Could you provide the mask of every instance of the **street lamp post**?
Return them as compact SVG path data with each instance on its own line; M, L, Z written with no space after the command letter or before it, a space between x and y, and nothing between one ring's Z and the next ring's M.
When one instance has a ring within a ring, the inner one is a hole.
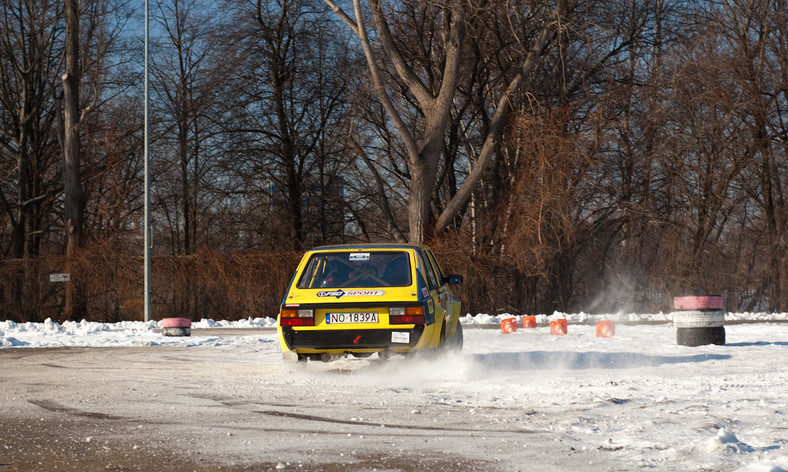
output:
M144 167L144 277L144 319L146 322L151 320L151 274L151 248L152 242L150 210L150 167L149 144L149 66L148 62L149 46L149 0L145 0L145 20L144 33L145 37L144 52Z

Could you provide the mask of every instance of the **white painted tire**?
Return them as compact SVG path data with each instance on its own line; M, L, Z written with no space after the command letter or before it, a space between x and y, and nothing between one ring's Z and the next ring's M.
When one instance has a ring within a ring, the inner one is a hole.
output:
M710 328L723 327L725 320L725 313L721 310L710 311L690 310L685 311L676 311L671 314L675 328Z

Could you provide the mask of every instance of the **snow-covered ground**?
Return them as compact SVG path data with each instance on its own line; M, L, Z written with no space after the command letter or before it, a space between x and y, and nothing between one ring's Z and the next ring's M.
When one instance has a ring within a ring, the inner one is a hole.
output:
M245 343L249 340L236 337L218 338L183 338L162 336L158 331L162 322L153 320L148 322L137 321L113 323L79 322L67 322L60 324L47 319L44 323L17 323L10 321L0 321L0 347L90 347L176 345L229 345L235 343ZM547 324L550 320L565 318L570 323L593 323L598 320L612 320L622 323L671 322L671 313L643 314L622 314L592 315L583 313L571 314L555 313L551 316L537 314L536 321L540 324ZM192 329L232 328L236 329L255 328L276 328L276 318L266 317L229 322L221 320L203 319L192 323ZM518 325L522 326L522 316L510 314L491 315L487 314L468 315L460 318L464 326L485 325L499 325L504 318L516 318ZM788 313L726 313L726 322L747 321L788 321Z
M503 335L499 329L474 329L474 325L497 324L509 315L464 317L465 346L461 354L442 357L437 371L434 359L344 359L331 364L311 363L300 369L283 364L273 329L251 329L249 335L225 334L213 329L200 336L200 328L273 328L274 319L262 318L229 323L204 320L194 323L192 337L162 337L158 322L92 323L0 323L0 353L11 348L93 347L106 354L106 347L144 347L134 351L135 365L142 365L140 352L177 348L179 367L187 370L189 363L214 365L210 396L222 402L206 406L208 394L193 394L191 404L184 403L186 386L149 380L162 402L171 389L185 408L203 412L204 431L199 424L177 431L181 437L199 437L201 450L248 464L281 464L283 469L310 470L309 463L347 461L347 470L375 470L369 457L396 454L418 457L430 469L429 451L467 465L463 470L641 470L781 472L788 471L788 323L786 314L726 314L727 345L691 347L677 345L670 315L614 315L556 314L548 318L566 317L570 324L567 336L552 336L545 324L548 317L537 317L540 326ZM33 394L15 391L10 373L0 374L0 399L6 402L33 395L27 406L14 406L14 416L36 404L66 413L83 410L116 418L142 416L134 401L87 404L77 393L42 400L41 384ZM275 434L247 436L242 421L274 422L284 429ZM599 318L618 321L614 338L596 338L593 322ZM219 435L211 413L223 408L221 418L238 413ZM242 408L263 410L263 397L277 407L245 421ZM135 375L120 369L112 372L110 386ZM377 470L414 470L388 465ZM353 455L368 457L363 463Z

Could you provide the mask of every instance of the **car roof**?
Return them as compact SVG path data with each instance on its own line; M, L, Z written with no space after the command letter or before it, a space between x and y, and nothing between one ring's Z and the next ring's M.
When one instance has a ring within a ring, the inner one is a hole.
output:
M363 250L386 249L411 249L422 250L427 248L426 246L413 244L401 243L363 243L361 244L353 244L331 245L321 246L310 249L309 251L346 250Z

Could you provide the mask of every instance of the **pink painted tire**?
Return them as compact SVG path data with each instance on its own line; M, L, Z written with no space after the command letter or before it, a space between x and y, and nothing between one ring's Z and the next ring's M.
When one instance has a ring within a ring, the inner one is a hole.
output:
M188 318L164 318L161 322L163 336L190 336L191 326L191 320Z
M707 296L682 296L674 297L674 310L677 311L714 310L722 310L723 306L722 295L709 295Z

